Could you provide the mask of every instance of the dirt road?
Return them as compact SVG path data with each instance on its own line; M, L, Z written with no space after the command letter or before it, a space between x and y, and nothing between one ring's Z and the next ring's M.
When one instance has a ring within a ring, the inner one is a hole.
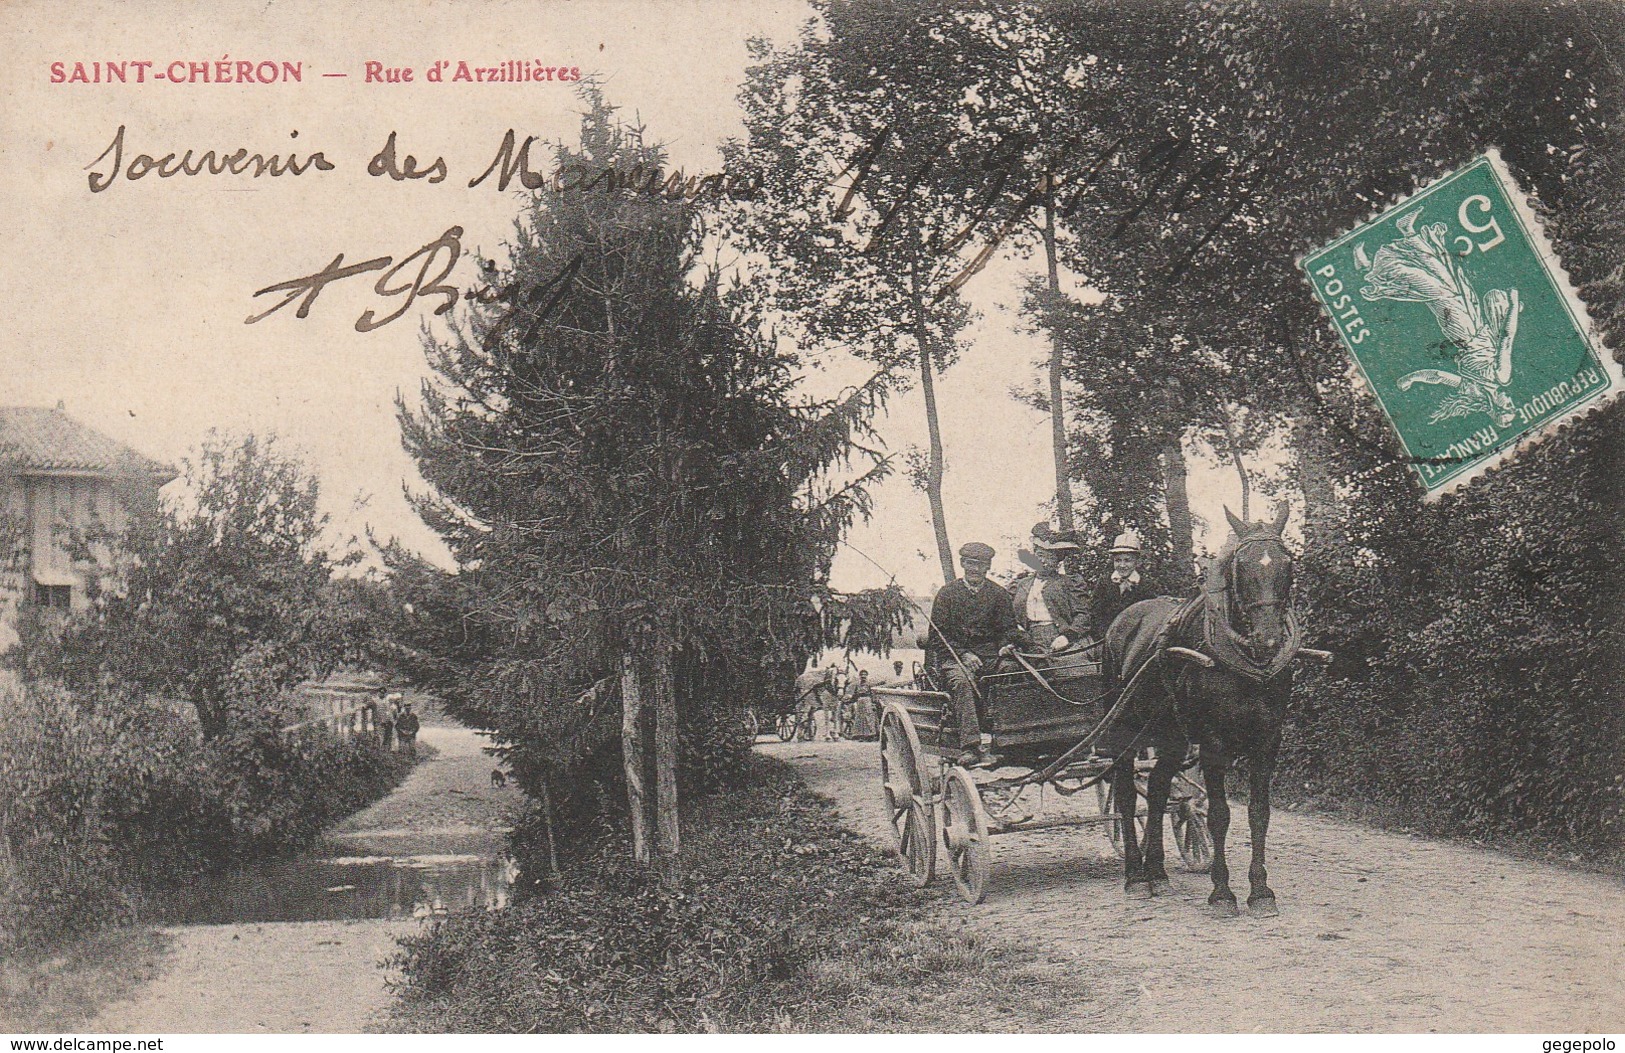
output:
M492 760L481 752L485 740L463 728L425 726L420 737L439 754L421 765L392 794L328 832L324 851L293 863L264 868L198 899L208 907L245 920L224 924L187 924L166 928L169 948L156 976L126 1000L108 1006L82 1030L95 1033L353 1033L371 1030L390 1004L382 962L396 951L395 939L422 924L412 915L498 896L487 859L501 852L503 831L520 796L516 789L491 787ZM342 920L253 920L291 917L335 917Z
M1175 892L1148 902L1126 902L1121 891L1121 868L1100 828L1066 829L994 838L992 883L983 905L962 903L945 873L937 878L943 917L1031 949L1056 969L1085 976L1099 996L1074 1006L1062 1028L1091 1031L1350 1032L1618 1032L1625 1029L1625 884L1613 879L1513 859L1497 852L1384 832L1276 809L1270 833L1270 880L1280 899L1280 917L1215 920L1203 913L1210 879L1171 867ZM878 755L874 743L803 743L760 747L795 764L813 790L834 800L852 828L890 846L890 835L878 788ZM1245 900L1248 833L1245 808L1235 807L1230 834L1230 856L1237 893Z

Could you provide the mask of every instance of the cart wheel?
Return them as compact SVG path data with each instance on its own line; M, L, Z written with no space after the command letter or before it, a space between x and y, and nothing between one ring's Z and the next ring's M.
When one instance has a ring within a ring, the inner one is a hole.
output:
M956 766L950 770L944 785L942 824L942 840L947 852L951 876L962 898L973 905L981 902L985 895L991 867L991 847L989 841L987 817L977 788L966 769Z
M1123 842L1121 826L1121 820L1116 818L1115 789L1103 782L1097 784L1098 797L1103 815L1114 817L1104 824L1114 851L1120 857L1123 853ZM1146 822L1146 818L1143 808L1136 811L1136 825L1139 844L1144 845ZM1138 806L1139 799L1137 794L1136 802Z
M911 719L900 705L889 702L884 712L880 732L882 792L894 835L894 848L908 867L913 880L920 888L928 885L934 874L936 845L935 810L928 794L928 778L922 766L923 754Z
M793 712L779 714L776 720L775 730L781 742L789 742L794 739L797 729L797 715Z
M753 742L761 733L760 720L754 707L746 707L743 718L743 725L746 736Z
M1120 834L1117 821L1111 818L1113 814L1113 795L1108 778L1095 783L1097 806L1099 814L1102 818L1101 826L1115 853L1121 854Z
M1209 870L1212 860L1212 846L1207 827L1206 805L1195 800L1179 801L1171 816L1174 841L1187 871L1194 873L1204 873Z
M923 888L930 884L934 876L935 858L935 838L930 806L926 805L920 798L910 799L904 812L902 822L898 827L899 855L907 866L912 883L917 887Z

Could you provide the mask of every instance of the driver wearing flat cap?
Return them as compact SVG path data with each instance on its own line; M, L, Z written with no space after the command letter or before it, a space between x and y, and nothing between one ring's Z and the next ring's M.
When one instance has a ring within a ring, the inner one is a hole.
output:
M991 767L999 761L990 751L991 738L982 734L976 707L975 679L985 669L991 669L1003 645L1025 640L1026 635L1017 624L1010 593L986 577L995 551L985 543L971 542L958 551L964 576L945 585L936 595L931 612L927 659L950 691L958 723L962 765Z

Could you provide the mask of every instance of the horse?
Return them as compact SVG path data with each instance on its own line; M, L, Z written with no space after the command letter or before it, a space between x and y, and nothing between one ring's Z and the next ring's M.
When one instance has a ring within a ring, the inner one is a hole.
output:
M1137 602L1119 615L1106 633L1106 660L1123 692L1120 729L1134 738L1120 749L1111 773L1123 836L1126 897L1143 900L1172 890L1164 865L1163 819L1173 780L1193 743L1200 747L1200 763L1208 797L1208 824L1213 846L1209 911L1220 918L1238 916L1237 898L1231 889L1224 845L1231 817L1226 795L1226 774L1236 761L1246 759L1250 783L1248 814L1252 837L1248 908L1256 916L1278 915L1275 893L1268 884L1265 862L1271 786L1292 683L1292 662L1302 643L1292 605L1293 563L1280 537L1289 512L1284 506L1272 523L1246 523L1224 509L1233 534L1210 565L1202 593L1192 600L1164 597ZM1144 745L1156 746L1156 762L1148 777L1145 843L1142 851L1136 835L1135 755Z

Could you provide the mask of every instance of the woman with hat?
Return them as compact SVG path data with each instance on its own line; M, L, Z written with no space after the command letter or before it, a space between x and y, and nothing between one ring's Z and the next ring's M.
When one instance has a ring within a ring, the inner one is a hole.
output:
M1084 638L1089 628L1088 613L1075 594L1074 583L1060 572L1061 564L1079 551L1080 546L1068 536L1060 533L1045 522L1035 525L1032 534L1032 553L1022 553L1023 561L1034 567L1036 573L1019 578L1012 586L1012 605L1017 621L1038 646L1051 650L1062 650Z

